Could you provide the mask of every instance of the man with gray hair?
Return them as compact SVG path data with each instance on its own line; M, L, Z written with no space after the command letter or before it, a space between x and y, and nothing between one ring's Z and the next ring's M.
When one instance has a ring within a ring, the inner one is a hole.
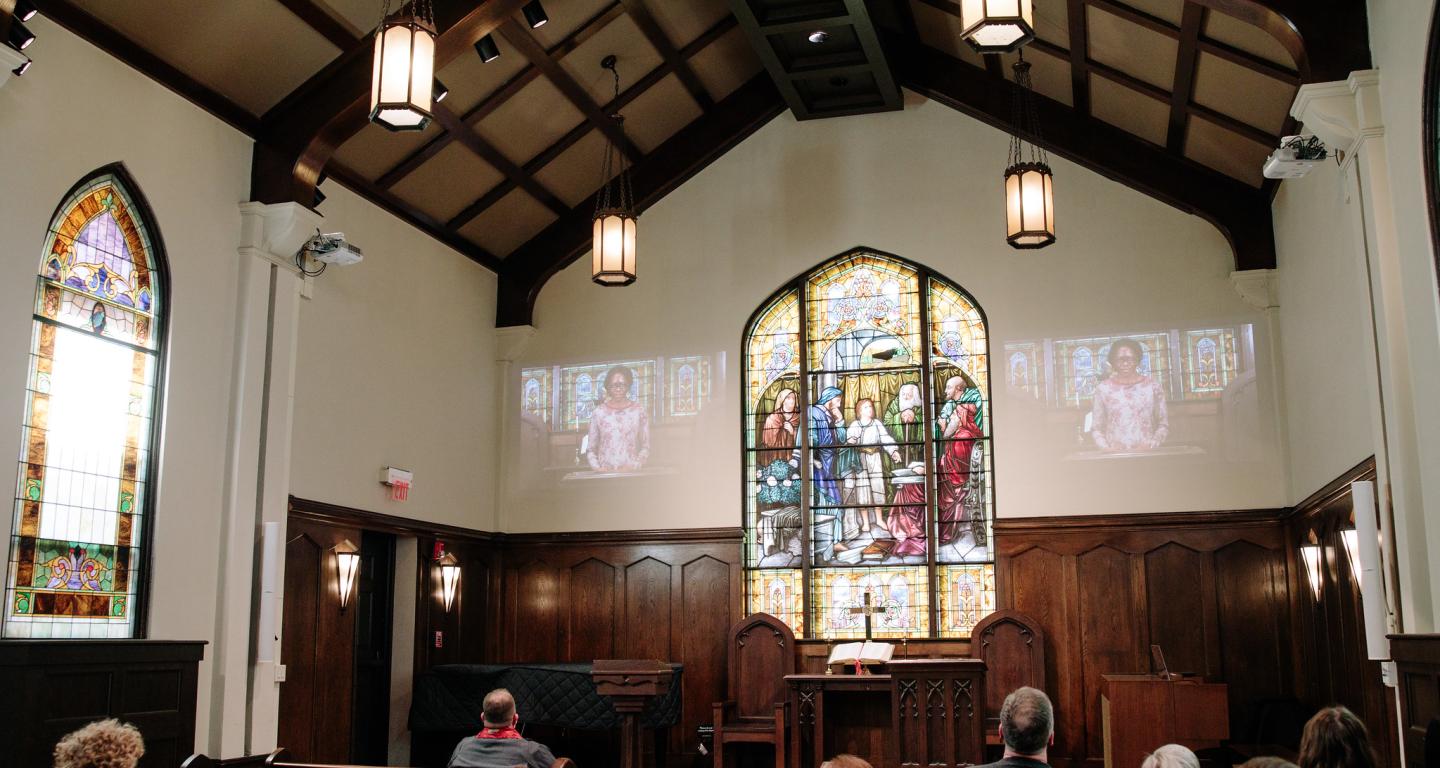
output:
M549 768L556 759L544 745L524 739L516 728L519 720L515 700L508 690L500 688L487 693L482 705L483 729L473 737L467 737L458 744L448 762L447 768L514 768L521 765L530 768Z
M1000 714L1000 735L1004 745L1004 754L1000 761L986 765L980 768L1043 768L1048 765L1048 747L1053 743L1054 731L1053 707L1045 692L1029 687L1022 687L1010 693L1005 699Z

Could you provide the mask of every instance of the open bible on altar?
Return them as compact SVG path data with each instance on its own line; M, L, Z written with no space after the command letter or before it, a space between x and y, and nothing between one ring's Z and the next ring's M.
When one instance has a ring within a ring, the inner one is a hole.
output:
M839 644L832 649L827 664L853 664L857 661L862 664L876 664L885 663L891 660L894 648L893 644L880 642L865 641Z

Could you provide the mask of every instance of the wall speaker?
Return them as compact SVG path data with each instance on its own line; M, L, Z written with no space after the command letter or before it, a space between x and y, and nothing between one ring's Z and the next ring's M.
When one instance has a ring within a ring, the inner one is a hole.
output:
M263 526L260 597L257 627L257 645L256 658L257 662L274 662L276 639L276 590L278 574L279 549L282 537L279 522L265 522Z
M1380 566L1381 554L1377 524L1374 481L1357 481L1351 483L1351 491L1355 529L1357 563L1351 563L1361 588L1367 655L1370 660L1385 660L1390 658L1387 637L1388 620L1383 578Z

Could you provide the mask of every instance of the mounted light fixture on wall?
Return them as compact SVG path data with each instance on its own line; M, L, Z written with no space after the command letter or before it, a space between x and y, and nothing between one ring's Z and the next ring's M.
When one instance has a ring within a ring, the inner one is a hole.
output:
M347 539L336 545L335 550L337 565L340 606L342 612L347 608L354 586L360 559L360 553L355 544Z
M1013 65L1015 85L1014 96L1014 121L1005 179L1007 242L1016 249L1039 249L1055 242L1053 179L1046 152L1039 146L1041 135L1030 75L1030 63L1024 60L1022 50L1019 60ZM1022 140L1022 134L1028 134L1030 142ZM1029 152L1024 148L1028 142Z
M444 606L447 613L451 610L461 580L461 567L457 558L452 553L446 553L439 562Z
M605 286L622 286L632 284L636 278L636 257L637 219L628 169L620 147L614 139L608 142L602 164L601 180L602 186L596 196L596 207L593 220L592 267L592 281ZM616 56L608 55L602 61L602 67L614 74L614 95L618 100L620 84ZM623 117L617 114L612 116L623 139Z
M1321 595L1322 584L1321 575L1321 567L1322 551L1315 534L1311 530L1308 542L1300 547L1299 551L1305 568L1306 575L1315 599L1319 602Z
M962 36L978 53L996 53L1011 52L1035 38L1033 6L1032 0L960 0Z
M392 17L389 0L385 0L382 9L382 19L377 29L373 65L370 121L392 131L418 131L427 127L432 118L435 41L436 32L433 9L430 0L414 0L403 4Z

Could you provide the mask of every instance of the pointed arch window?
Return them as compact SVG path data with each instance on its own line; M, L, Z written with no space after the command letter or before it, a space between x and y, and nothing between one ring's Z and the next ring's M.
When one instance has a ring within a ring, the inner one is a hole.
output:
M746 600L748 611L765 611L785 620L799 636L830 639L864 637L864 599L869 594L874 637L967 637L977 621L995 608L990 391L986 322L976 301L952 282L897 257L859 249L837 257L776 292L755 314L745 333L744 422Z
M91 174L68 193L50 224L38 265L15 507L10 545L3 632L6 638L125 638L142 636L149 524L153 505L154 455L163 344L165 279L160 244L147 210L121 167L111 166Z

